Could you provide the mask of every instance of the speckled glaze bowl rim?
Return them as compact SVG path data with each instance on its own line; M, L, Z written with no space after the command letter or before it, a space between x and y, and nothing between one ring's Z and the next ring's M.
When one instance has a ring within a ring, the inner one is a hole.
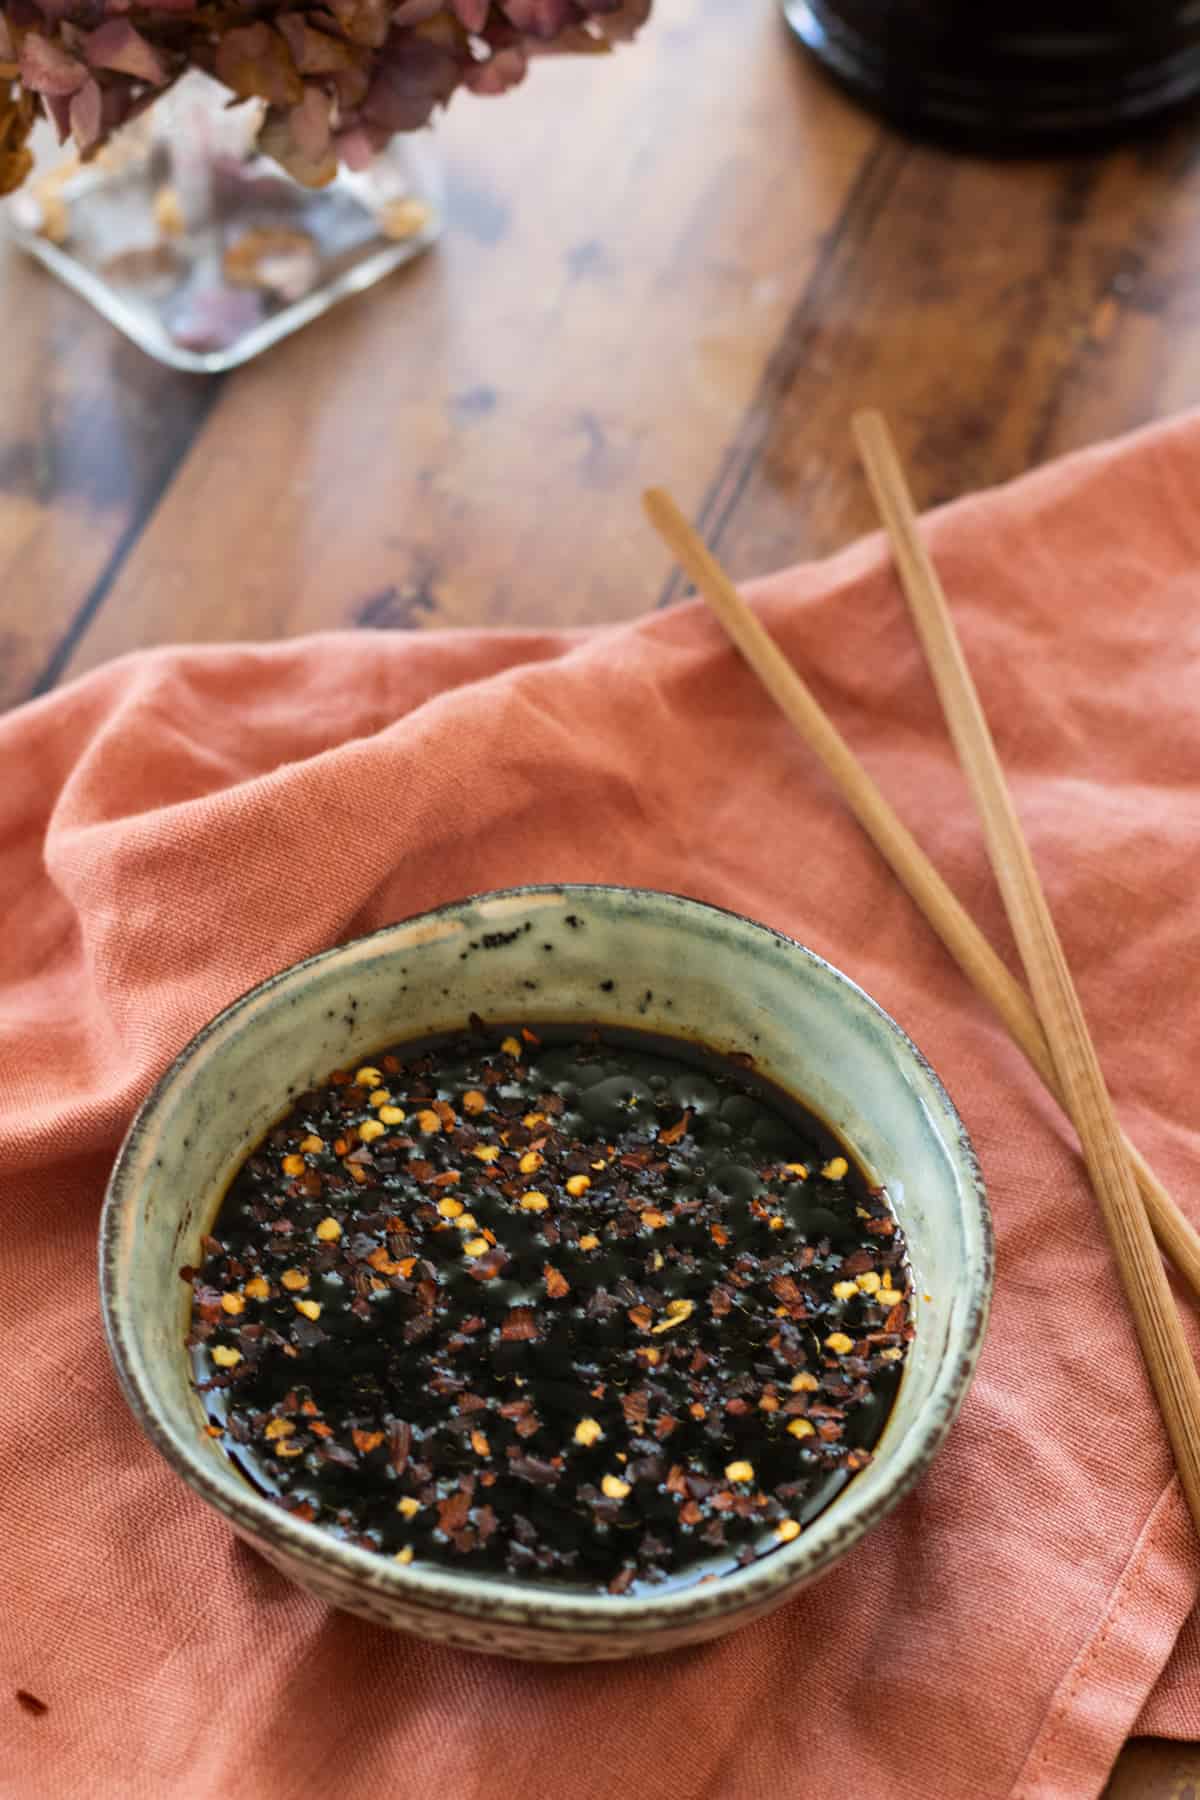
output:
M303 958L243 992L191 1038L140 1104L118 1152L106 1190L99 1233L99 1279L103 1322L108 1346L126 1400L144 1433L177 1472L245 1537L264 1540L279 1552L334 1572L378 1596L392 1593L408 1607L486 1620L502 1606L508 1616L521 1615L529 1626L581 1633L663 1628L750 1610L770 1595L806 1584L827 1570L899 1503L929 1467L959 1413L982 1349L992 1297L995 1245L985 1187L970 1137L940 1077L900 1025L849 976L792 937L745 915L673 892L607 883L546 883L477 892ZM584 905L590 896L614 896L713 915L782 946L833 978L881 1021L900 1058L913 1062L933 1089L967 1177L963 1201L973 1204L978 1246L975 1263L960 1270L972 1289L965 1317L944 1355L933 1388L905 1434L887 1454L889 1481L870 1503L855 1507L853 1486L834 1503L842 1528L814 1553L804 1536L756 1563L708 1584L638 1599L405 1565L338 1541L316 1525L294 1519L255 1492L231 1463L227 1472L169 1429L159 1415L141 1360L124 1328L125 1298L117 1278L122 1239L138 1200L136 1152L180 1080L188 1076L197 1057L246 1008L367 945L485 903L556 897Z

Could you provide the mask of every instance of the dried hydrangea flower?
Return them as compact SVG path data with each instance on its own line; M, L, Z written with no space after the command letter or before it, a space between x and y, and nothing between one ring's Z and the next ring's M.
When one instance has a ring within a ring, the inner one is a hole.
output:
M638 29L650 11L650 0L371 0L329 0L301 11L293 4L254 6L236 0L160 0L130 17L129 0L0 0L0 194L19 187L32 166L27 139L37 117L45 117L85 158L189 69L211 74L240 99L266 103L259 146L306 186L320 187L335 178L339 164L362 169L396 133L420 129L460 88L481 95L502 93L523 79L530 56L540 52L603 52Z

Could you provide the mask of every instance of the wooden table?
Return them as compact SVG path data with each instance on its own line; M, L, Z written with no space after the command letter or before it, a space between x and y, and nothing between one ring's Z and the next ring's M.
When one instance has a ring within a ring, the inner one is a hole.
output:
M1191 126L1105 157L1029 163L972 161L902 141L847 104L794 50L767 0L659 0L653 28L607 66L543 63L525 89L501 102L458 102L440 129L451 193L447 236L437 251L233 376L208 380L159 369L21 254L0 249L0 705L16 704L125 651L165 641L279 636L321 627L576 624L632 617L678 591L636 503L647 481L669 483L739 576L832 550L874 523L846 430L854 406L881 402L894 420L923 505L1011 476L1053 455L1188 406L1200 390L1200 137ZM1111 1796L1174 1796L1200 1775L1200 1750L1138 1744L1123 1757Z

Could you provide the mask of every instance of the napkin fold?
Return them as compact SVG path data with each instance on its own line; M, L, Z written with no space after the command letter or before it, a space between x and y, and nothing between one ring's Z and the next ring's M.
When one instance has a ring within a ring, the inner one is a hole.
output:
M0 1435L0 1791L29 1800L373 1796L572 1800L669 1793L673 1799L1067 1800L1096 1795L1129 1732L1197 1733L1199 1556L1070 1128L854 825L832 789L701 607L691 602L632 624L588 633L333 634L273 645L156 650L114 663L0 721L0 1334L4 1427ZM624 1665L534 1668L429 1645L333 1613L244 1548L162 1463L127 1415L103 1348L94 1270L98 1208L115 1147L140 1096L192 1033L245 987L307 953L474 890L563 879L672 888L747 913L798 937L859 980L911 1032L947 1081L979 1149L995 1212L999 1275L991 1332L970 1398L943 1454L912 1496L824 1580L755 1627L699 1650ZM1077 456L932 517L931 539L1126 1128L1185 1204L1198 1158L1196 876L1199 843L1200 417ZM833 559L755 584L761 614L990 937L1013 955L977 826L880 541L871 538Z

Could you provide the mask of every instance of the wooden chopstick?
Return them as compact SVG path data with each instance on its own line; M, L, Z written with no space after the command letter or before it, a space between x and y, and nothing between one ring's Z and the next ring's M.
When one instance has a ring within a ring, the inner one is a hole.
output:
M888 534L908 603L961 765L973 792L992 862L1069 1112L1075 1124L1147 1367L1175 1455L1178 1472L1194 1522L1200 1529L1200 1382L1123 1146L1094 1045L935 567L921 539L911 495L882 414L858 413L853 427L867 475Z
M882 794L802 680L672 500L658 489L643 496L647 515L760 681L830 774L850 810L979 994L992 1005L1008 1032L1065 1110L1065 1099L1040 1022L1029 999ZM1194 1294L1200 1298L1200 1236L1133 1145L1122 1143L1158 1241Z

